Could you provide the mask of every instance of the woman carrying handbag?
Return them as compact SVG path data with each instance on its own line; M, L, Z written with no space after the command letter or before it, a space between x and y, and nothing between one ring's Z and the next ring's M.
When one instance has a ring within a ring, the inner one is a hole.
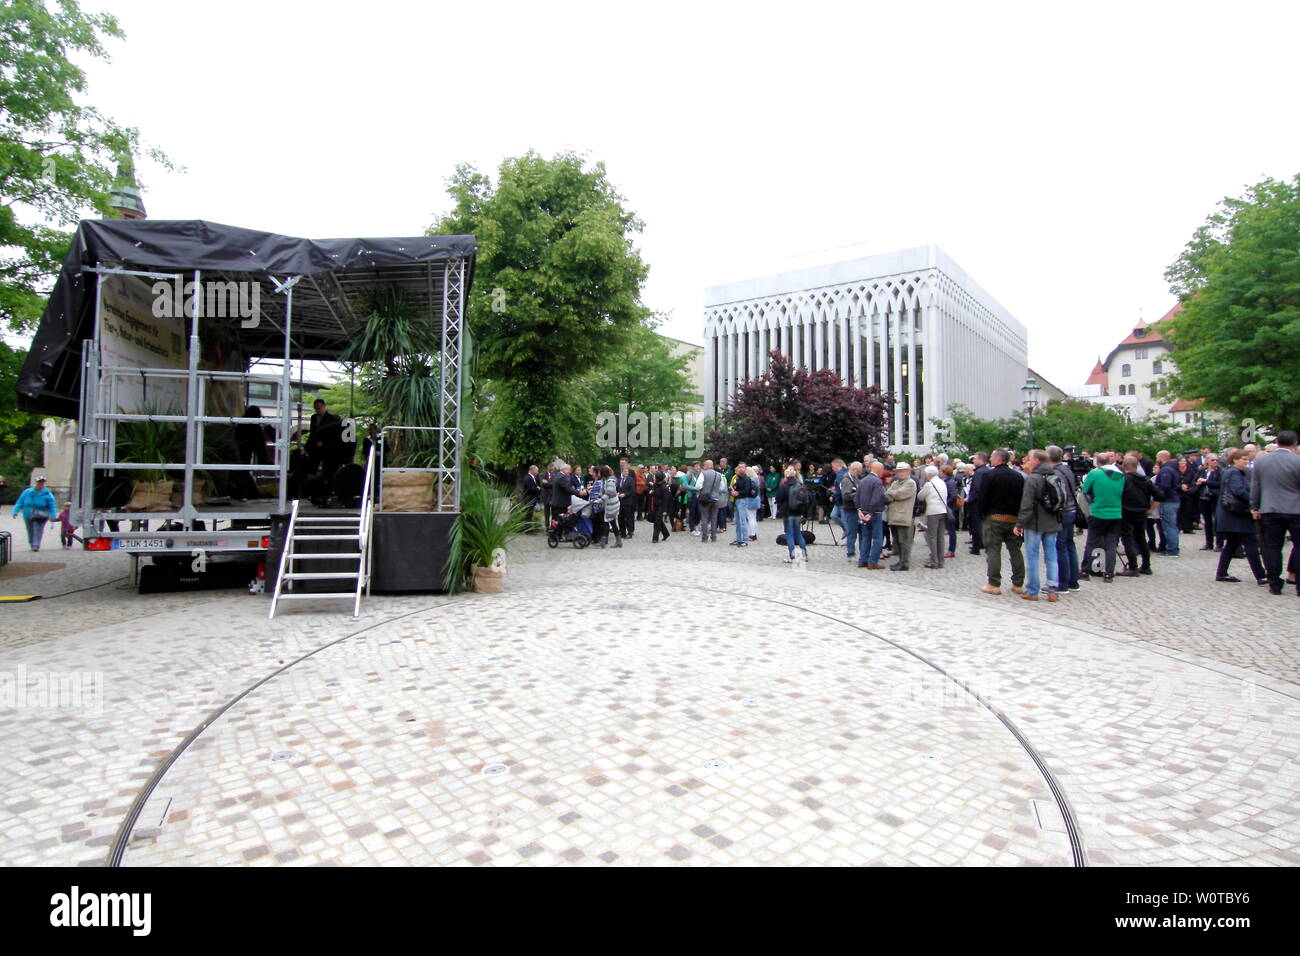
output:
M22 517L25 524L30 547L33 552L39 552L46 524L58 511L57 503L52 493L47 489L45 476L37 476L34 487L23 490L13 507L13 515Z

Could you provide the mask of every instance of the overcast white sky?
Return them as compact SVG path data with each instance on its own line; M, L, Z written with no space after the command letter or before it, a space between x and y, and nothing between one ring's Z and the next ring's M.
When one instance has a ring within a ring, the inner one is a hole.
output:
M313 238L420 234L446 206L445 179L464 160L491 172L506 155L574 149L599 160L646 226L639 245L651 269L644 302L672 315L666 333L701 343L703 287L766 273L790 257L853 243L853 256L935 242L1030 330L1030 363L1057 386L1075 386L1140 317L1155 320L1174 304L1161 274L1218 201L1265 176L1290 177L1300 170L1295 68L1300 5L1289 3L881 3L474 3L82 0L87 9L108 9L121 19L128 39L111 45L112 61L90 66L90 101L186 166L183 174L142 167L147 209L153 218L201 218Z

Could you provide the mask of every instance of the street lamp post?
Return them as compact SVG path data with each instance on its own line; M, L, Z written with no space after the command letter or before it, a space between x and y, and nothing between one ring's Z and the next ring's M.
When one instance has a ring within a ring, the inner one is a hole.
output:
M1040 388L1033 377L1027 379L1021 390L1024 396L1023 403L1028 415L1029 442L1031 450L1035 446L1034 425L1034 412L1039 403Z

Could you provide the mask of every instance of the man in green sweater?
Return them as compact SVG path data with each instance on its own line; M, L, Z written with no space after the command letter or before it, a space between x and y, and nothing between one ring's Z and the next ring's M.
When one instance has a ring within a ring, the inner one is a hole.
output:
M1112 583L1114 578L1117 546L1122 525L1122 500L1124 477L1109 453L1099 453L1095 460L1096 467L1086 475L1081 488L1082 493L1092 502L1080 578L1090 580L1092 572L1104 570L1103 582Z

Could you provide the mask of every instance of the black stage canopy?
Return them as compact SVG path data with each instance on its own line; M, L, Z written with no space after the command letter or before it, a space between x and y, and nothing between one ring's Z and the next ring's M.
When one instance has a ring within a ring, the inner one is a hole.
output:
M261 320L255 329L237 329L241 347L247 357L284 357L284 296L275 294L272 278L302 277L293 290L290 359L336 360L364 320L374 292L398 288L417 315L427 315L437 328L442 324L443 266L448 260L466 259L465 299L471 284L476 245L474 236L306 240L199 220L85 220L80 223L17 383L19 409L70 418L78 417L82 340L94 337L95 284L104 277L82 269L95 266L180 275L188 282L199 269L202 281L259 281L262 285Z

